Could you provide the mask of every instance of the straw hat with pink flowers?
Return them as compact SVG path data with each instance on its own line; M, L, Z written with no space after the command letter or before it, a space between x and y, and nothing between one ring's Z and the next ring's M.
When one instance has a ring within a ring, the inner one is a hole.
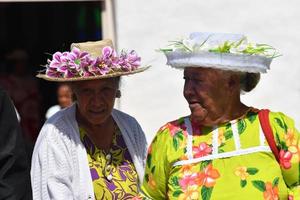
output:
M90 42L76 43L71 44L71 52L57 52L52 55L52 60L48 60L48 64L44 66L47 68L36 76L49 81L63 82L70 81L78 81L99 79L128 75L143 72L151 66L145 66L141 67L141 59L135 51L126 51L122 50L119 56L113 48L112 40L108 39L103 40Z

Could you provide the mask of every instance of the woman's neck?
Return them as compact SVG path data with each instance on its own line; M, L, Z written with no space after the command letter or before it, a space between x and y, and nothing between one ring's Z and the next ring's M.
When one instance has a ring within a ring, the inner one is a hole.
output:
M111 146L113 138L113 136L115 132L115 124L113 119L111 115L106 121L101 124L92 124L90 123L79 114L76 118L78 123L79 127L82 127L87 135L91 140L99 149L108 150Z

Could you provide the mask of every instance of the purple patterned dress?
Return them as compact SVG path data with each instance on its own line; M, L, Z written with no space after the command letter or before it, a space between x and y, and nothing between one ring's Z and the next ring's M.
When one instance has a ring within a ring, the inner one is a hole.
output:
M111 147L108 151L105 151L97 148L88 137L84 129L80 128L80 137L86 149L88 158L89 166L93 183L94 191L95 195L95 199L107 199L111 200L130 199L137 195L138 189L138 176L130 155L119 129L116 130L113 139Z

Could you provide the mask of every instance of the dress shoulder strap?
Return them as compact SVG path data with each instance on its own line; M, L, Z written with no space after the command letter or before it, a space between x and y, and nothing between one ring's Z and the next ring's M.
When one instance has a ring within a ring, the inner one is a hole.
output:
M271 112L267 109L261 109L258 114L261 126L266 139L276 159L279 164L280 161L279 156L279 152L277 147L276 144L273 133L270 123L269 118L269 112Z

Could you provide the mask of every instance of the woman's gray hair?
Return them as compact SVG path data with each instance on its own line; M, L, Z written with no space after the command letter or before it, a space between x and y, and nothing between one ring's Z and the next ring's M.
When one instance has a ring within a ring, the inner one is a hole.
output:
M255 88L258 83L260 79L260 73L255 73L243 72L242 74L241 72L240 79L240 88L242 93L245 92L249 92Z

